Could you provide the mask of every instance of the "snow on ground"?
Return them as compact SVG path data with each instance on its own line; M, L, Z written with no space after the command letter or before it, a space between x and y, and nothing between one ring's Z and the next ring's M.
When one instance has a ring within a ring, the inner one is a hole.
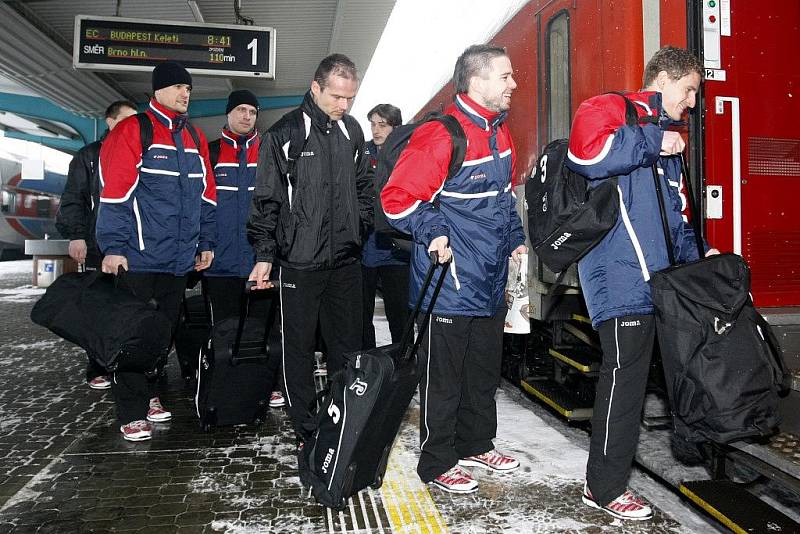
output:
M33 263L31 259L24 260L8 261L0 262L0 279L9 277L11 275L18 275L25 274L32 275L32 265Z

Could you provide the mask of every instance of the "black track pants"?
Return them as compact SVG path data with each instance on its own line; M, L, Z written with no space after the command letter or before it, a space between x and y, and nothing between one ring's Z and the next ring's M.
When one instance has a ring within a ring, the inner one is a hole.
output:
M283 375L289 415L296 430L310 418L310 409L316 395L313 379L314 351L316 344L316 330L319 323L321 336L327 349L327 368L329 377L344 365L343 353L360 350L362 333L362 291L361 264L354 263L337 269L318 271L301 271L282 267L280 277L281 311L283 350Z
M423 482L429 482L455 465L460 458L484 453L492 449L497 427L495 392L499 385L503 329L505 310L492 317L474 317L433 315L419 349L419 362L422 367L422 379L420 385L420 458L417 470Z
M175 276L171 274L159 273L127 273L126 278L128 285L137 296L145 300L155 299L159 305L159 309L167 315L171 321L173 332L177 324L181 300L186 286L186 276ZM115 372L112 378L112 391L116 405L118 419L121 424L126 424L132 421L145 419L149 406L149 399L156 396L156 378L148 379L143 373L123 372Z
M603 354L603 360L598 381L592 421L592 431L587 469L587 482L594 498L603 506L625 492L638 442L642 409L654 342L655 328L653 315L635 315L606 320L598 326Z
M363 330L362 349L368 349L376 347L375 329L373 324L375 300L378 279L380 280L385 311L391 334L392 343L399 342L409 314L408 307L408 295L409 265L392 265L390 266L370 267L362 266L363 286Z

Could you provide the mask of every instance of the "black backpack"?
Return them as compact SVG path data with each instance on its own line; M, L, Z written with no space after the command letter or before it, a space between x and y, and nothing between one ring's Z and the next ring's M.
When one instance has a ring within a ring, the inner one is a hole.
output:
M433 112L428 114L418 122L395 127L386 139L378 155L374 181L376 192L376 198L374 226L378 238L390 238L395 246L403 250L410 251L411 247L409 236L393 228L388 222L380 201L380 193L388 181L402 152L406 147L414 131L423 124L432 121L438 121L446 128L451 137L453 146L447 179L451 177L460 170L466 153L467 140L463 129L456 118L450 115Z
M619 209L619 201L616 176L603 181L595 187L589 187L587 179L567 167L568 139L557 139L545 147L533 176L527 181L525 194L528 211L528 231L533 250L545 266L555 273L561 273L591 250L607 233L617 221ZM629 99L620 93L614 93L624 97L626 108L626 124L630 126L640 123L635 106ZM651 118L642 118L643 122L651 122Z

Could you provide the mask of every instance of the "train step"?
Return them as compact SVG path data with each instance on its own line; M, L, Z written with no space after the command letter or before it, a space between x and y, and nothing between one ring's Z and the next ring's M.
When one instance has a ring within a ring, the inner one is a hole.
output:
M793 533L800 532L800 525L792 519L759 499L738 484L730 481L690 481L681 484L680 491L690 500L734 532L738 534L755 533Z
M789 432L782 432L770 438L768 444L751 443L742 441L729 444L730 448L746 454L775 471L773 474L765 473L774 478L778 477L787 481L789 485L794 487L796 492L800 493L800 435ZM759 470L757 465L752 466Z
M523 379L520 384L524 390L537 398L555 410L564 417L571 421L581 421L590 419L593 411L592 403L588 403L584 400L578 399L573 391L551 380L537 380Z
M549 348L548 353L553 357L564 364L568 365L584 374L594 376L599 370L601 362L599 353L591 349L577 348L561 349Z
M563 329L576 339L590 347L601 351L600 341L596 333L592 330L590 326L583 323L576 322L575 324L566 322L562 326Z

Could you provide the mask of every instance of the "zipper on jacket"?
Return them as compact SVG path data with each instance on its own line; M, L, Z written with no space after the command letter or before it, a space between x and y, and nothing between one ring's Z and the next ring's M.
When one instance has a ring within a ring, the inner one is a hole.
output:
M334 201L333 197L335 172L332 165L332 157L331 157L333 137L331 133L333 125L329 119L326 124L326 133L327 145L326 158L328 166L330 181L328 185L329 209L329 265L332 269L334 265Z

